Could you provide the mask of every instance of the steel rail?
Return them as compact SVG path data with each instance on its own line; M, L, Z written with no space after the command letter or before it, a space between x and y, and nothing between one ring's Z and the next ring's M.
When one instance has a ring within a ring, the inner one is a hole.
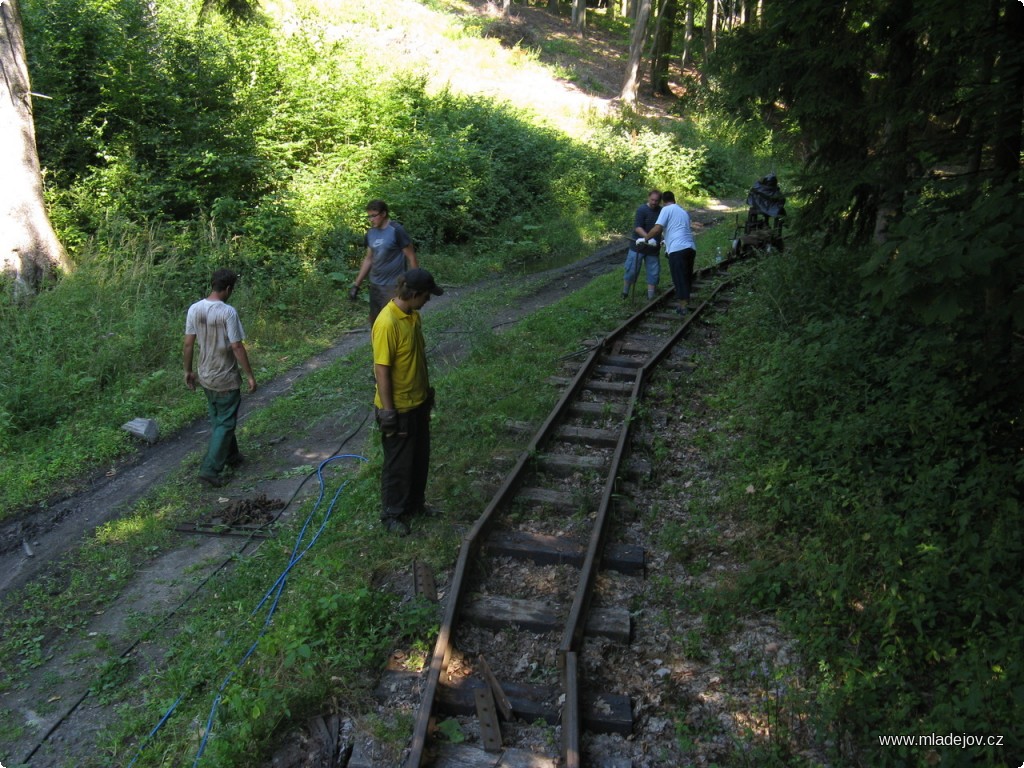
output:
M620 467L628 445L635 406L640 401L650 373L671 350L688 330L690 323L706 308L713 297L729 283L723 283L716 287L709 297L694 309L667 341L647 359L634 378L633 390L629 399L620 434L608 471L606 482L581 571L580 580L558 652L561 666L563 691L565 696L562 712L562 758L566 768L579 768L581 751L581 725L580 700L576 659L581 649L587 613L605 545L614 491ZM628 321L619 331L633 326ZM622 335L614 332L609 337Z
M469 563L476 557L497 510L505 505L519 487L531 458L554 431L557 425L564 417L582 385L590 375L604 346L599 344L591 352L542 425L521 454L487 507L463 539L449 591L449 599L432 656L422 703L415 723L409 756L406 762L406 768L421 768L433 714L433 705L442 672L448 667L451 655L451 635L464 595L463 585Z

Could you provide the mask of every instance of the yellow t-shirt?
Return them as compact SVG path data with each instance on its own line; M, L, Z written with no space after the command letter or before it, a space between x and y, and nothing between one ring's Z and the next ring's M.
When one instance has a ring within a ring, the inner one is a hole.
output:
M425 354L425 346L419 312L414 310L407 315L391 300L382 310L374 323L372 330L373 359L375 364L390 367L394 408L400 412L408 411L424 403L428 396L429 384ZM378 408L382 407L379 392L375 392L375 403Z

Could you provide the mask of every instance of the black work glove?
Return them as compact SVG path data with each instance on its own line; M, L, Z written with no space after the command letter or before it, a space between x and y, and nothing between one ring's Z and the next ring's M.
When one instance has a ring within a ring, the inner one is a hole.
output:
M428 409L432 410L435 406L436 401L435 390L432 386L428 390L428 394L426 402Z
M383 435L387 436L391 436L397 433L399 428L398 410L390 410L380 409L377 413L377 418L378 424Z
M359 290L359 286L356 285L352 285L348 292L348 296L350 301L356 301L358 297Z

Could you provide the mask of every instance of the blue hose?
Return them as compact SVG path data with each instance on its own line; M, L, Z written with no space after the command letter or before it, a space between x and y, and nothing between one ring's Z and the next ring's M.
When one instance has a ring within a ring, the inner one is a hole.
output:
M237 672L254 652L260 640L267 631L287 581L287 575L314 545L324 531L340 495L348 481L341 484L334 495L319 527L307 545L301 547L307 531L324 498L326 488L323 476L323 468L333 462L345 459L356 459L366 462L367 458L354 454L339 454L325 460L317 467L317 476L319 483L319 494L297 537L286 566L250 614L254 617L268 601L273 598L263 625L257 638L219 686L207 719L203 737L192 765L196 766L204 753L224 690ZM144 740L127 768L132 768L159 731L175 711L186 694L181 694Z

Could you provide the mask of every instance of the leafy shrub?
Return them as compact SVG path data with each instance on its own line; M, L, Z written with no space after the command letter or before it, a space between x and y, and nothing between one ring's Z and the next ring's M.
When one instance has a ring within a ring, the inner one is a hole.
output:
M1013 733L1020 712L1021 660L1013 639L1022 632L1021 589L1013 564L1024 554L1024 539L1019 528L1019 439L1008 439L1003 401L979 397L982 372L964 367L962 351L948 327L923 325L899 309L873 315L861 295L860 263L864 256L841 249L793 248L757 270L750 308L726 343L734 351L736 416L746 435L745 477L756 489L750 514L775 538L778 559L766 562L754 588L754 599L785 612L801 636L809 659L820 659L827 717L839 732L844 759L860 759L875 765L904 765L909 755L877 749L877 735L888 733ZM1004 752L982 748L971 757L998 763Z

